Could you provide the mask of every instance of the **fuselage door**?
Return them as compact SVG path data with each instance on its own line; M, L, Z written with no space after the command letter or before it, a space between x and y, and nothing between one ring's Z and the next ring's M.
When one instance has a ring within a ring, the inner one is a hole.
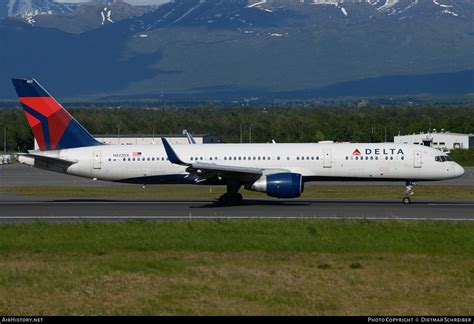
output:
M323 160L323 167L326 168L331 168L332 166L332 153L331 149L324 149L323 155L324 153Z
M101 151L99 150L97 150L93 152L93 168L96 169L101 169Z
M421 168L422 164L422 158L421 151L414 151L414 168Z

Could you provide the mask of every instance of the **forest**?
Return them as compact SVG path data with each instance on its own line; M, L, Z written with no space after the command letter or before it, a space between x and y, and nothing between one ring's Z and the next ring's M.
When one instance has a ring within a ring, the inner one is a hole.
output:
M92 134L181 134L183 128L194 134L211 134L219 136L222 142L240 142L240 132L242 128L242 142L249 142L249 131L251 127L251 139L252 143L280 142L316 142L324 140L332 140L338 142L376 142L393 141L394 135L427 132L431 130L464 133L474 133L474 107L470 105L450 106L445 107L424 105L382 106L330 106L305 104L261 106L255 107L225 107L209 103L190 107L166 107L150 106L143 108L111 107L107 108L82 108L77 104L68 111ZM3 126L7 128L7 150L11 152L24 151L33 147L33 136L21 107L15 108L0 108L0 139L3 146Z

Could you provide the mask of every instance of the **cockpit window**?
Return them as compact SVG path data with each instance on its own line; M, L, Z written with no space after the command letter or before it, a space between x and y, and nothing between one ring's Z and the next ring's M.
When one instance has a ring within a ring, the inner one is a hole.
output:
M435 157L435 161L439 162L443 162L452 161L452 159L448 156L446 155L442 155L444 156L437 156Z

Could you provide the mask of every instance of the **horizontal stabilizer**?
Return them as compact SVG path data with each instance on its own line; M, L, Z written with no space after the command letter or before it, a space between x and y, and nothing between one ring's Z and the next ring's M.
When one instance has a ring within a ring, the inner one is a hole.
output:
M51 163L63 166L64 167L68 167L74 164L78 163L78 161L76 160L69 160L53 157L43 155L39 154L25 153L17 153L16 155L18 160L22 163L22 157L27 158L31 158L35 160L35 161L39 161Z

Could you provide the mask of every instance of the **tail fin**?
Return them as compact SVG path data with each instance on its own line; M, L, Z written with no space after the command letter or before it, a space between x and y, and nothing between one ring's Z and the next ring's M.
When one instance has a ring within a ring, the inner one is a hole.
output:
M12 79L13 84L19 97L19 100L23 107L26 116L35 138L41 151L102 145L63 108L55 99L46 92L36 80L32 79Z

